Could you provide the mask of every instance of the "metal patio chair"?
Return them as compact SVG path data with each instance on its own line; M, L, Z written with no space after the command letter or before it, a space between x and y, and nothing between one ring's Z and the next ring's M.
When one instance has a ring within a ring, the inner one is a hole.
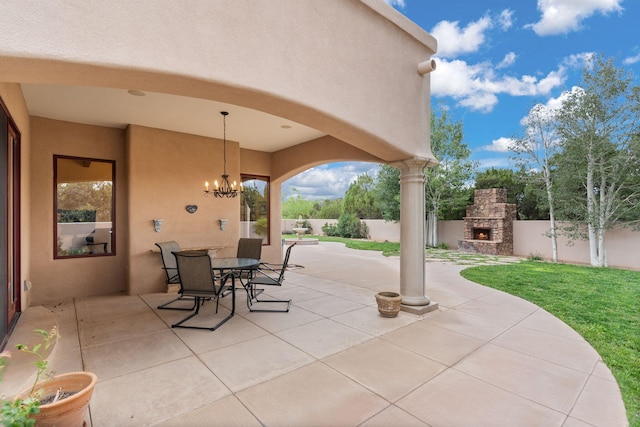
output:
M236 258L248 258L260 260L261 258L261 254L263 239L259 238L239 238L238 244ZM247 290L247 282L253 275L253 270L244 270L236 273L243 287Z
M286 300L264 299L257 298L265 290L257 286L282 286L284 279L284 275L287 269L292 248L297 244L293 243L287 248L283 263L279 264L261 263L259 267L250 279L246 287L247 291L247 306L251 312L288 312L291 304L291 299ZM254 308L255 303L282 303L286 304L286 308L282 309L274 309Z
M212 268L211 259L207 252L197 251L185 251L181 252L174 252L177 264L178 273L181 281L181 291L183 296L194 298L195 301L193 313L171 326L174 328L182 328L203 329L213 331L229 320L235 314L235 294L233 280L230 285L226 284L227 278L231 276L231 273L223 275L218 279L214 274ZM216 299L216 305L215 313L218 314L219 302L220 298L227 294L227 290L231 292L232 298L232 306L230 314L211 327L184 325L185 322L199 314L200 307L203 305L205 300Z
M157 307L159 309L184 310L191 310L195 309L195 300L189 297L184 297L182 293L182 288L180 284L180 278L178 272L176 259L173 253L180 251L180 245L175 241L169 241L165 242L154 243L160 250L163 264L163 268L166 274L166 285L176 285L180 286L178 293L178 297L171 300ZM169 305L178 301L192 301L194 304L192 307L170 307Z

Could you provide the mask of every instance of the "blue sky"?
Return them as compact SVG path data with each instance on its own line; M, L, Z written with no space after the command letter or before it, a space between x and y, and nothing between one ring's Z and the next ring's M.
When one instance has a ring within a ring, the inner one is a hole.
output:
M617 65L631 70L637 77L640 73L640 0L460 0L435 1L419 0L385 0L397 10L438 39L437 68L431 75L431 102L434 109L441 103L447 105L454 120L463 122L464 141L472 151L471 159L479 161L481 170L492 167L505 168L513 166L506 148L510 139L522 133L521 121L535 103L552 104L566 91L579 84L585 57L596 52L615 59ZM362 173L374 174L377 166L366 163L337 163L314 168L288 180L283 186L283 196L288 197L294 187L306 199L341 198L349 185Z

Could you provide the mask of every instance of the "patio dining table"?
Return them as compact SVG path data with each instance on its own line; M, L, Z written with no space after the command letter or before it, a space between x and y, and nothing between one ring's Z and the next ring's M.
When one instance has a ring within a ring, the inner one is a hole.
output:
M256 269L260 263L260 259L246 258L229 257L225 258L212 258L211 261L212 270L219 272L219 277L223 285L230 276L232 283L232 288L234 303L232 306L231 317L235 312L235 280L237 272Z

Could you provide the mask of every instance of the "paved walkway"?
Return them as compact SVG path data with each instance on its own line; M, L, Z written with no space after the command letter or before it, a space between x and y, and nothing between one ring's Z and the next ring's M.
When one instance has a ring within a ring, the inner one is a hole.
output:
M382 290L398 291L399 259L386 258L375 252L347 250L339 243L322 243L316 246L295 246L290 261L305 267L287 272L285 287L267 293L273 296L294 298L290 313L249 313L239 291L237 315L215 332L169 328L184 312L155 309L169 298L167 294L91 297L31 308L24 313L11 342L15 343L35 327L45 327L46 319L54 316L63 337L50 362L57 372L86 369L95 372L99 379L89 411L92 426L331 426L520 426L607 427L628 425L618 386L599 356L579 335L550 314L521 299L469 282L458 275L463 266L433 260L427 263L427 294L441 306L438 311L421 316L401 312L397 319L378 316L373 294ZM212 322L214 304L206 304L198 322Z

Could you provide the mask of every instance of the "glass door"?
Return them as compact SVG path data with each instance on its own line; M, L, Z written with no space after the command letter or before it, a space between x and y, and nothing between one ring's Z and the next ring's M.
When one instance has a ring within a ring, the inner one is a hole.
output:
M0 348L4 347L8 334L17 318L20 310L20 238L19 234L20 218L20 135L4 104L0 98L0 283L4 291L0 293Z

